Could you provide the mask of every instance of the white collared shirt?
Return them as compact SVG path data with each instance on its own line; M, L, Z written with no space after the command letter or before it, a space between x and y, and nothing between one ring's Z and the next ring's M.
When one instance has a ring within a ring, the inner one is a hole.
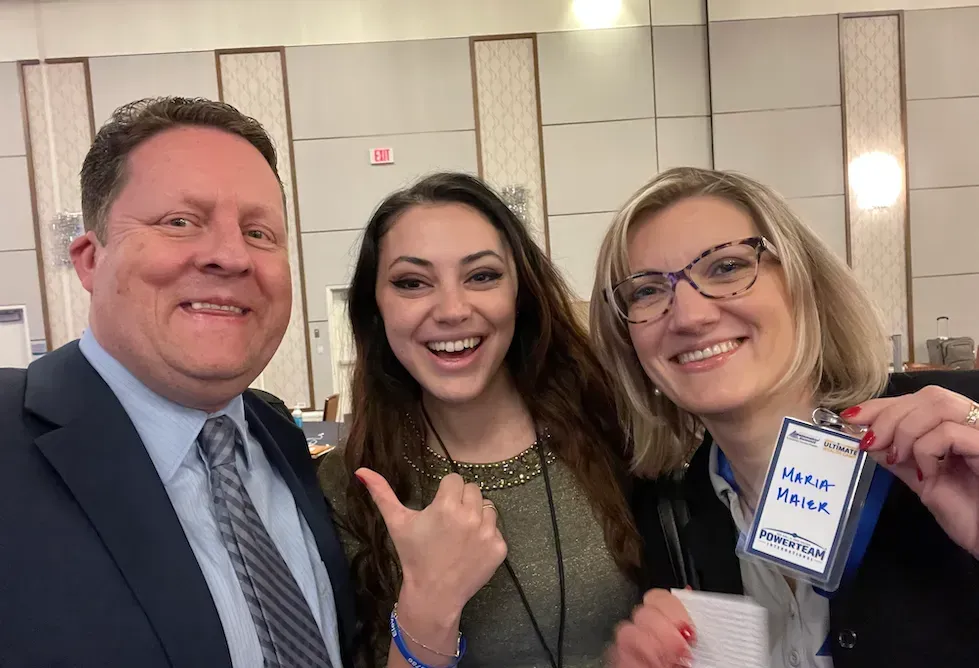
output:
M222 410L212 414L178 405L151 391L101 347L90 331L85 331L79 342L81 352L114 393L130 418L164 486L209 589L226 635L233 668L259 668L264 662L258 637L241 587L214 517L207 466L196 440L207 419L221 414L230 417L243 438L244 447L236 451L236 464L243 484L270 536L297 582L323 635L333 666L341 666L338 626L332 585L313 536L288 486L268 460L262 447L249 432L240 394Z
M785 576L773 566L759 561L739 559L744 593L768 611L771 657L770 668L833 668L833 662L827 639L830 631L829 600L816 592L810 583L795 581L795 592ZM734 487L719 472L718 447L715 442L711 447L709 472L712 485L718 497L729 509L738 531L742 534L748 530L753 516L745 510Z

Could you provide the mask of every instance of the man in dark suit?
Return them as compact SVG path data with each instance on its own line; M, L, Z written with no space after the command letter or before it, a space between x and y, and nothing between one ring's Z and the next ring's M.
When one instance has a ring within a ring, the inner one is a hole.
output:
M258 123L225 104L165 97L124 107L101 129L83 164L81 184L85 234L70 246L75 271L91 298L89 328L83 336L21 370L0 369L0 665L114 668L289 666L349 666L355 619L346 563L300 431L246 389L271 359L287 328L292 301L284 200L272 142Z

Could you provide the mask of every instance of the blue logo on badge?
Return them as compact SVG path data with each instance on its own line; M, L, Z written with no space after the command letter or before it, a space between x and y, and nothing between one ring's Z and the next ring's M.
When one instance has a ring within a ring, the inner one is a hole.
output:
M777 529L760 529L758 539L776 547L781 551L813 561L825 559L826 553L825 548L814 542L794 533Z
M794 429L787 435L789 439L808 445L814 446L820 442L821 438L812 436L799 431L798 429Z

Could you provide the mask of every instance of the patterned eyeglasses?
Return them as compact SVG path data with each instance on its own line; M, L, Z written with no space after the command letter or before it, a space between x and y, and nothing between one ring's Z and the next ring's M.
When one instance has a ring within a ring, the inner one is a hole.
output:
M677 284L683 279L706 298L721 299L740 294L750 289L756 281L762 254L767 251L778 260L778 255L772 244L763 237L753 237L726 243L707 249L685 267L677 272L644 271L632 275L619 282L605 297L613 306L618 314L629 323L640 324L658 319L668 312L673 303Z

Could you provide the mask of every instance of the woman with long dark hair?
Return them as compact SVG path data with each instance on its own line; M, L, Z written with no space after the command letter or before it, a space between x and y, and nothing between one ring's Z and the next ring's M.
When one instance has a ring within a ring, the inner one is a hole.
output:
M367 664L380 665L404 655L391 640L393 631L405 638L409 652L428 652L433 665L454 665L460 627L468 648L464 666L599 666L616 624L639 602L640 543L625 496L627 450L607 378L590 347L563 280L512 210L478 178L441 172L389 196L375 212L366 229L347 302L357 354L352 386L353 420L345 446L326 457L319 478L336 511L359 590ZM355 473L366 486L347 484ZM463 510L453 506L461 493Z

